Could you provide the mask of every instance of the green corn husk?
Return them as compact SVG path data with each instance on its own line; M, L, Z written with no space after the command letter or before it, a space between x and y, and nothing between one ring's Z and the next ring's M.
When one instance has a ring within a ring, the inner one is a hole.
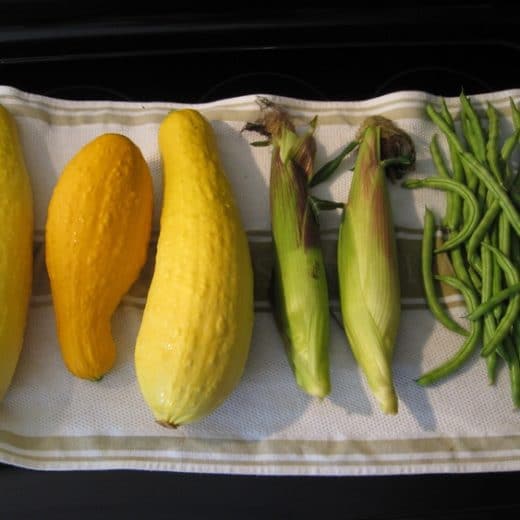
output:
M408 157L408 165L412 164L415 158L412 140L387 120L380 118L370 118L363 126L349 197L341 221L338 246L338 269L341 310L345 331L354 355L381 410L387 414L396 414L398 410L398 400L393 383L392 359L400 318L400 288L392 214L385 176L385 167L390 164L396 167L404 155Z
M325 267L320 243L319 226L308 191L308 180L312 177L315 152L314 120L304 135L298 136L287 114L276 107L271 106L264 116L263 124L272 142L272 157L270 179L270 201L272 233L275 257L273 279L273 303L276 320L284 340L288 356L297 384L308 394L322 398L330 392L328 345L330 332L328 291Z

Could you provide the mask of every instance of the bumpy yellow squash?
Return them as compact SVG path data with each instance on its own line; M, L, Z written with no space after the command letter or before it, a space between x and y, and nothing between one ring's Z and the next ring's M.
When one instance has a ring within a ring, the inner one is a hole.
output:
M10 385L16 368L23 343L32 281L33 245L33 203L31 186L14 120L6 109L0 105L0 400L2 400Z
M49 205L46 229L46 262L51 284L58 336L64 361L70 372L81 378L97 380L110 370L116 358L116 348L111 332L111 318L122 298L136 279L145 262L151 229L153 193L150 171L139 148L129 139L119 134L103 134L84 146L67 164L55 188Z
M159 144L164 166L164 193L155 269L137 341L135 356L136 373L143 396L159 423L176 427L201 419L220 405L234 389L242 375L249 350L253 324L253 277L249 246L232 190L222 166L212 127L198 111L185 109L167 114L159 129Z

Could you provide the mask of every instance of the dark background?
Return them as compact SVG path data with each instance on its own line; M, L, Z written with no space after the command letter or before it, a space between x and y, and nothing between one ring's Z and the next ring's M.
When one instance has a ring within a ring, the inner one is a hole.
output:
M296 9L281 3L275 7L257 3L250 9L227 8L221 3L209 8L196 5L178 6L151 1L133 7L117 2L8 1L0 1L0 83L37 93L70 99L165 100L193 103L250 93L269 93L319 100L351 100L371 97L398 90L424 90L444 96L457 96L463 87L467 94L520 87L520 8L489 2L383 3L361 2L341 8L299 5ZM518 487L520 473L332 478L247 477L220 475L197 475L130 471L36 472L0 464L0 518L133 518L148 515L153 518L328 518L384 519L518 517L520 506Z
M519 7L499 7L487 2L385 3L370 2L367 7L329 8L274 8L257 3L254 9L227 9L219 3L218 8L208 9L162 7L162 2L147 1L145 6L128 7L122 2L93 0L84 4L75 2L2 0L0 16L0 72L2 83L37 92L61 97L199 102L248 93L269 93L316 99L363 99L402 89L418 89L445 95L458 95L463 87L468 94L516 86L516 72L519 55Z

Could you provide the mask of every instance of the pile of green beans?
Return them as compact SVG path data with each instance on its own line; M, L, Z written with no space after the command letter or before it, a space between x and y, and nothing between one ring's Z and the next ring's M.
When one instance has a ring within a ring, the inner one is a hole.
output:
M434 317L448 329L464 336L464 340L458 351L438 367L420 376L416 381L425 387L456 373L477 350L486 361L488 382L494 385L500 365L508 366L512 400L516 408L520 407L520 169L514 170L511 158L520 138L520 111L511 98L510 103L514 130L509 136L500 136L500 115L492 104L488 102L486 112L479 114L468 97L463 92L460 96L460 115L456 123L443 99L438 109L431 104L425 106L428 116L448 141L449 157L445 157L440 149L437 134L432 137L430 152L438 175L423 179L409 179L402 184L407 188L430 188L443 190L447 193L445 214L441 220L440 227L445 238L440 247L435 247L435 235L438 227L434 213L426 208L422 246L422 279L427 303ZM467 307L469 331L453 320L439 300L435 290L434 279L450 285L461 293ZM447 254L453 268L454 276L437 276L433 271L433 257L442 252Z

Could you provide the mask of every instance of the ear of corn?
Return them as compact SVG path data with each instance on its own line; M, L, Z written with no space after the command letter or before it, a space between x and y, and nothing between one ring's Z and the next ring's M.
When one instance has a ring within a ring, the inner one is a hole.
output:
M298 385L311 396L325 397L330 391L328 348L329 338L329 317L327 281L320 241L318 223L308 191L308 182L312 175L315 150L315 144L313 136L314 122L304 135L298 136L293 125L284 112L272 107L265 115L265 127L271 136L272 152L270 187L270 198L272 233L275 254L273 278L273 303L275 316L286 346L288 357Z
M391 363L400 319L400 290L396 252L396 245L390 204L385 176L385 164L396 165L391 156L408 156L408 164L414 160L413 146L408 139L399 139L400 132L388 122L379 118L367 121L360 137L361 142L355 166L348 202L345 207L339 232L338 253L338 270L341 308L344 327L353 353L381 410L388 414L396 414L398 409L398 399L394 388Z

